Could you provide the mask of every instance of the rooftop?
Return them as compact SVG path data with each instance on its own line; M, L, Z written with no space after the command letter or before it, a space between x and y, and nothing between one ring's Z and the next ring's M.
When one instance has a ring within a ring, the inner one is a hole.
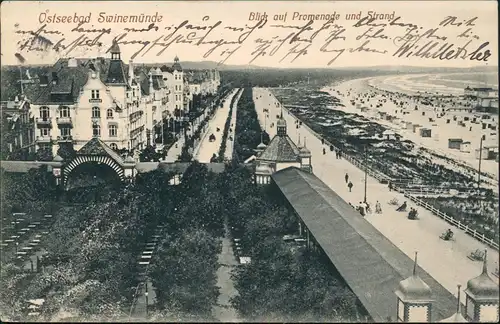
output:
M359 299L374 321L383 322L387 321L388 316L395 316L397 307L395 292L398 288L400 282L411 276L415 263L367 221L363 218L345 201L314 175L300 170L294 167L289 167L273 174L272 178L289 203L307 227L324 252ZM431 321L438 321L453 315L458 300L439 283L421 268L417 267L420 278L431 288L434 299L432 317Z
M275 162L297 162L299 155L299 150L295 143L291 140L289 136L285 135L286 136L275 136L259 157L257 159L259 160Z

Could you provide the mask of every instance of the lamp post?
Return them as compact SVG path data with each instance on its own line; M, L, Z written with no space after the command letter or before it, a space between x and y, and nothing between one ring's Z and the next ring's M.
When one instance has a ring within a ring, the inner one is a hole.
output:
M367 147L365 143L364 150L365 164L364 185L364 203L368 202L367 201L367 169L368 171L367 162L367 156L368 158L367 151Z
M146 317L148 317L148 295L147 286L147 282L145 283L146 287L146 292L144 293L145 297L145 300L146 304L145 302Z
M481 135L480 145L479 152L479 158L478 175L478 180L477 187L478 185L478 190L480 189L481 173L482 154L483 142L483 136Z

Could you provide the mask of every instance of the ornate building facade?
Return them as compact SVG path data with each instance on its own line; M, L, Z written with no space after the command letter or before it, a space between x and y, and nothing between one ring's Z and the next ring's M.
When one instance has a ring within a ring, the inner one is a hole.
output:
M261 142L256 148L255 171L255 183L260 184L269 184L271 181L271 175L280 170L293 166L312 173L311 154L304 140L304 146L297 146L287 134L287 126L286 122L281 115L276 125L277 129L277 133L270 142L268 146Z
M41 76L39 82L27 88L27 94L32 103L32 113L35 118L35 141L37 148L45 148L51 150L55 156L58 148L65 143L73 143L75 151L79 149L93 137L97 137L114 149L141 149L145 139L144 118L144 112L140 104L141 98L141 92L139 86L134 77L132 65L128 70L122 60L119 45L115 42L109 50L110 58L82 59L61 59L57 61L47 74Z

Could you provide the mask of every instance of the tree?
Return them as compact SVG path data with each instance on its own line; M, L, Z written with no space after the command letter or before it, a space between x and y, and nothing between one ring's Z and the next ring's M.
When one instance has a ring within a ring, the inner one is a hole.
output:
M157 292L157 299L161 309L165 308L175 312L181 312L205 316L211 314L212 308L217 302L219 293L216 284L216 272L218 268L217 255L222 250L221 242L205 231L199 230L187 231L175 237L169 236L162 243L158 251L157 261L152 266L150 275Z
M60 145L59 143L59 148L57 152L57 154L65 160L70 160L76 157L76 152L74 149L73 143L61 143Z
M37 157L35 158L39 161L51 161L53 160L53 156L52 149L51 147L45 148L47 147L40 147L37 152Z
M157 154L153 146L149 145L139 154L139 158L141 162L150 162L158 159Z

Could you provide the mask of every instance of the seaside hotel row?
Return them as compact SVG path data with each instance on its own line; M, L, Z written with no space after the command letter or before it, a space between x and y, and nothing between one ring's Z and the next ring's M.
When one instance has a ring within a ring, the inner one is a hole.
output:
M113 149L142 149L149 144L153 145L154 139L151 135L155 126L160 124L163 118L185 119L193 105L193 96L198 95L204 96L216 94L220 84L220 73L215 70L184 71L177 56L172 66L151 67L137 66L130 60L128 66L122 61L118 44L114 43L110 50L110 56L91 59L60 59L52 66L47 74L31 76L28 68L21 72L22 92L14 98L2 102L2 112L8 114L12 129L16 135L9 143L10 151L16 148L29 148L29 152L35 152L40 148L51 149L54 156L62 143L72 143L75 150L79 149L93 137L98 137Z

